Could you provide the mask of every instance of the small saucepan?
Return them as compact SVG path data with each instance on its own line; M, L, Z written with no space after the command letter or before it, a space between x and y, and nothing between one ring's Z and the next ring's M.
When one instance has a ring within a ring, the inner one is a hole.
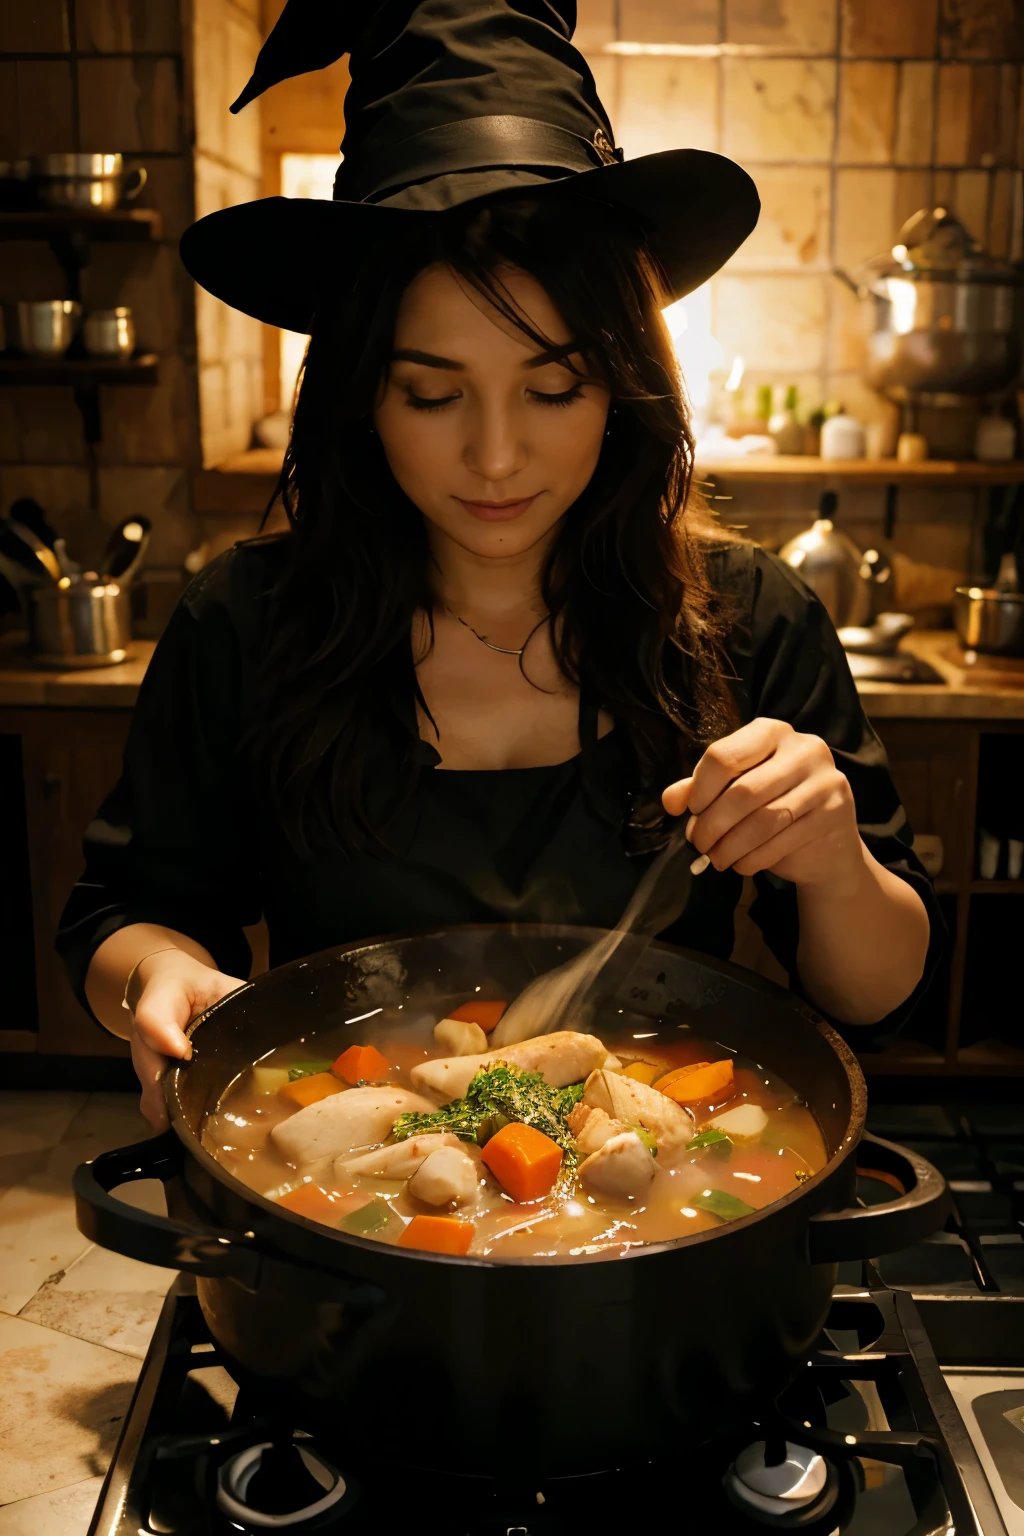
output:
M1024 656L1024 593L1003 591L975 586L957 586L954 591L953 617L957 633L964 650L1015 657Z

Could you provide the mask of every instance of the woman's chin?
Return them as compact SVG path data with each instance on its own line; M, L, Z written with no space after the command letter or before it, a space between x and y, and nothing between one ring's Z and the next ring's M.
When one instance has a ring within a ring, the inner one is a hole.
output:
M554 534L560 520L531 515L531 508L517 518L494 521L479 519L468 513L442 519L425 514L431 527L468 552L480 558L508 558L523 554L543 543Z

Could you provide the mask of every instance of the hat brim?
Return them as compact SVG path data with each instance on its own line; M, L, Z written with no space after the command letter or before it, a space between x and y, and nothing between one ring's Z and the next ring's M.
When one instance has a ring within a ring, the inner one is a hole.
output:
M299 333L309 333L320 295L336 290L353 247L367 237L403 239L412 235L430 213L366 203L270 197L215 212L197 221L183 234L179 248L185 268L204 289L234 308L268 324ZM737 163L711 152L685 149L665 151L530 186L528 196L545 199L567 193L627 211L637 220L666 275L672 298L682 298L718 271L753 231L761 207L753 180Z

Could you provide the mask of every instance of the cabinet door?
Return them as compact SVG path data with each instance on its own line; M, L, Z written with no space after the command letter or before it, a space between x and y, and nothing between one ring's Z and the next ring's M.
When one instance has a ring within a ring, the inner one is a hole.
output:
M124 744L131 716L129 712L41 708L0 712L0 731L21 737L36 964L39 1052L90 1055L128 1055L128 1048L91 1020L75 999L53 947L55 929L69 892L82 870L81 838L99 805L119 775Z
M893 778L915 834L930 833L943 839L943 864L939 878L940 886L958 885L970 879L972 858L973 790L977 769L977 728L971 721L883 720L872 722L887 751Z

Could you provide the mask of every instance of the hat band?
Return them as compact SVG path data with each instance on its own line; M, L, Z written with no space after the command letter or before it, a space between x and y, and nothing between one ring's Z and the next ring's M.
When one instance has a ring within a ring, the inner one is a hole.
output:
M622 159L622 150L613 149L602 129L598 128L591 141L559 126L529 118L502 115L469 118L442 124L375 151L358 151L355 157L343 161L335 177L334 199L350 201L372 201L388 191L448 173L498 167L542 167L578 174Z

